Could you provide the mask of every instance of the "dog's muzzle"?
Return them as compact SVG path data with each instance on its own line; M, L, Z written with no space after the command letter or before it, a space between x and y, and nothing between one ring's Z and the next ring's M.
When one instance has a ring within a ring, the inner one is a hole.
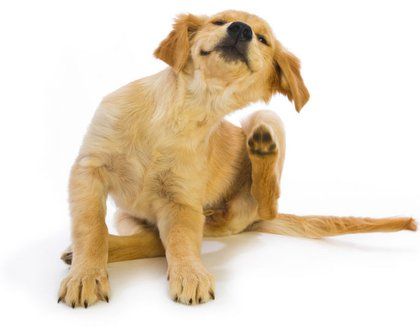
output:
M252 30L250 26L242 22L232 22L227 29L227 34L225 38L216 46L215 50L219 52L224 59L229 62L232 61L240 61L244 62L248 65L248 56L247 58L249 42L253 39L253 34Z

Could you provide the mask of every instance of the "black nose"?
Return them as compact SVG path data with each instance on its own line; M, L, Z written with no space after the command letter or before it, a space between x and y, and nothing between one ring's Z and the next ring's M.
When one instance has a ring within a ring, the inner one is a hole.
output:
M235 22L231 23L227 29L228 35L235 40L249 42L252 38L252 31L251 27L244 23L237 21L239 22Z

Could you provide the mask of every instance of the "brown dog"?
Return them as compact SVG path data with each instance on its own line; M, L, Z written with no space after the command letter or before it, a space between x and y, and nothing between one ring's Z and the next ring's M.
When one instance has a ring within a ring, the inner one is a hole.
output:
M63 254L63 259L72 265L69 274L61 284L58 300L72 306L88 306L99 300L108 300L109 288L106 267L108 262L167 255L170 294L174 300L187 304L204 303L214 298L214 279L200 261L200 247L203 236L223 236L249 230L310 237L318 237L358 232L415 230L416 226L412 218L372 219L311 216L305 217L277 214L277 200L280 194L279 184L285 153L285 138L283 126L277 115L269 111L258 111L244 121L241 128L224 120L224 116L253 102L260 100L267 102L278 92L288 96L298 112L310 97L301 77L299 61L275 39L267 23L258 17L244 12L226 11L211 17L184 15L178 17L171 32L154 53L171 67L155 75L131 83L105 97L98 109L71 172L70 185L70 202L73 240L72 249ZM109 235L105 221L107 194L113 197L119 209L116 217L121 236Z

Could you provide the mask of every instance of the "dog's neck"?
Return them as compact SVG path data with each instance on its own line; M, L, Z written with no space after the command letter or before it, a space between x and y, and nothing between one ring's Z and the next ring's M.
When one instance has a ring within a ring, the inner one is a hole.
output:
M207 146L212 135L220 125L226 115L244 107L255 100L250 100L246 94L240 94L232 87L218 85L203 79L199 71L194 71L192 75L186 72L176 73L169 68L143 81L156 102L150 124L164 133L167 138L164 142L181 142L188 149L196 149L200 146ZM170 140L171 136L175 138Z
M199 70L192 74L183 72L179 73L175 73L172 69L168 68L158 74L160 83L155 85L156 94L159 94L158 103L156 109L155 118L163 121L167 127L171 128L181 136L183 132L188 135L196 131L203 131L211 132L213 128L217 126L226 115L244 107L251 102L239 94L231 87L214 84L203 79Z

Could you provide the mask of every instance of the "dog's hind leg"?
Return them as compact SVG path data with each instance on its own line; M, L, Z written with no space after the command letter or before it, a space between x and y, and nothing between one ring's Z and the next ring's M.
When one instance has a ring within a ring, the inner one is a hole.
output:
M258 220L266 220L274 218L277 212L277 202L279 195L279 184L285 153L285 136L282 121L273 111L256 111L243 121L241 129L231 125L220 126L218 135L214 135L216 147L220 149L226 149L226 145L236 146L231 142L243 144L241 149L230 149L230 155L239 154L234 162L238 164L236 172L238 172L232 195L228 195L225 208L205 209L206 220L203 231L205 237L217 237L231 235L245 231L253 223ZM129 220L123 222L121 226L125 234L133 232L139 223ZM215 168L220 167L216 162ZM232 130L232 126L237 129Z
M156 226L150 224L144 220L136 218L125 212L118 209L114 217L117 229L120 236L110 235L109 244L109 258L108 262L112 262L145 258L158 257L165 256L165 250L162 243Z
M245 230L256 220L258 220L257 207L257 203L250 193L249 183L242 188L240 190L237 195L230 200L226 205L226 208L222 210L214 210L208 213L204 227L204 237L219 237L237 234Z
M145 258L159 257L163 257L165 254L163 247L158 234L154 231L148 229L144 229L138 233L126 236L112 235L108 235L109 246L108 257L108 263ZM62 254L61 258L65 263L71 265L73 256L72 248L70 247Z
M236 234L245 230L257 220L268 220L274 218L277 213L277 203L280 192L279 184L285 155L285 135L282 122L274 112L268 111L256 111L242 122L242 130L246 139L244 143L246 147L244 152L250 162L250 167L244 166L249 172L241 187L237 190L237 194L226 203L226 209L211 211L211 215L207 217L204 227L204 237L215 237Z
M248 154L251 162L252 174L251 194L257 202L258 206L258 219L271 219L275 217L277 212L277 202L280 195L280 181L285 155L285 133L281 119L273 111L259 111L252 114L242 123L242 127L247 139L247 144Z
M144 229L138 233L126 236L108 235L109 246L108 259L108 263L145 258L160 257L165 256L164 248L156 231L148 229ZM62 254L61 259L67 264L71 265L73 254L71 246Z
M145 258L160 257L165 255L165 251L161 241L156 227L149 225L141 220L131 216L123 211L118 211L115 216L118 232L125 235L108 235L108 263ZM67 264L71 265L73 254L71 246L62 254L61 259Z
M253 220L258 220L250 225L246 230L257 231L277 234L315 238L352 233L379 232L390 232L402 230L416 230L416 224L414 219L408 217L382 218L377 219L371 218L322 216L298 216L286 214L277 214L277 201L280 194L280 180L285 154L285 134L281 120L275 113L268 111L260 111L252 114L245 121L242 126L247 139L248 154L251 161L252 175L251 193L258 205L258 216Z

